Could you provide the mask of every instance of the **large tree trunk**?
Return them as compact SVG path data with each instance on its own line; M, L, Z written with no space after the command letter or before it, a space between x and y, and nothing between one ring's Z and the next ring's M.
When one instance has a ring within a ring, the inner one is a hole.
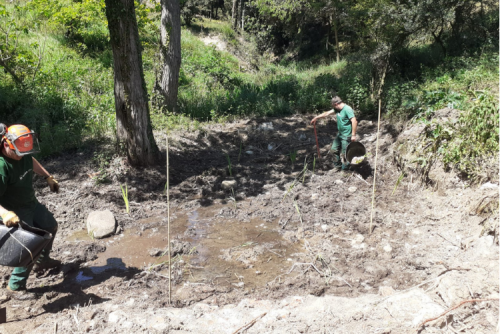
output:
M180 8L179 0L161 0L162 11L161 14L160 37L160 55L162 68L160 72L160 76L157 88L164 100L167 110L174 112L178 111L177 101L178 97L178 91L179 75L181 63L181 31Z
M232 25L234 30L236 30L238 26L238 0L233 0L232 13Z
M106 8L106 14L110 36L110 41L113 52L114 68L114 83L115 105L117 125L117 136L118 142L125 143L129 162L134 165L150 165L155 163L158 152L151 128L146 87L143 74L141 50L133 0L105 0Z

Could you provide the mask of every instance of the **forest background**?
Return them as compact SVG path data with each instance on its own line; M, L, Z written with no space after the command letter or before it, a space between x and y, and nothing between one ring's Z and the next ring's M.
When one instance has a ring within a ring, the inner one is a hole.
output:
M433 141L433 152L450 168L475 181L485 180L485 167L497 171L499 130L498 95L498 65L499 17L497 1L441 0L411 1L357 0L232 0L185 0L180 2L182 24L181 35L182 64L180 70L177 110L169 110L155 99L155 84L160 68L159 46L161 4L153 1L136 2L135 7L142 53L142 62L153 131L181 127L188 129L201 127L204 122L226 122L239 117L283 116L295 113L315 113L330 109L330 99L334 91L358 112L359 119L376 119L380 99L384 118L390 122L409 121L426 123L427 136ZM109 141L117 132L113 80L113 60L104 0L13 0L0 4L0 118L5 123L20 122L39 133L43 157ZM433 120L434 111L446 107L461 110L460 116L448 125ZM207 36L217 36L226 46L223 50L200 40ZM485 166L483 161L496 161L493 166ZM102 157L96 152L96 159L103 163Z

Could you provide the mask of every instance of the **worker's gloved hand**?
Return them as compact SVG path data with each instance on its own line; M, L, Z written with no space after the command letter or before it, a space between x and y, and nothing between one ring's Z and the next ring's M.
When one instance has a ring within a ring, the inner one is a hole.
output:
M50 176L46 178L46 180L49 186L51 191L54 192L58 192L59 190L59 186L58 181L52 176Z
M8 211L2 215L1 216L3 223L5 226L10 227L17 226L20 220L18 216L12 211Z

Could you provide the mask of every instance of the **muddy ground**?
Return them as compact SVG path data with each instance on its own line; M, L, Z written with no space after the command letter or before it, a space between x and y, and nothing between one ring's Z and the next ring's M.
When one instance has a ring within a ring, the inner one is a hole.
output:
M135 170L110 147L96 144L46 160L43 165L60 181L61 191L57 194L50 193L43 180L36 180L37 198L53 212L60 225L52 256L63 261L62 268L30 277L28 288L41 296L35 301L20 301L2 297L3 307L7 307L7 324L0 325L0 333L105 333L120 332L169 333L232 333L250 322L251 328L241 328L239 332L258 333L408 333L418 330L423 333L494 333L498 331L498 184L474 188L450 172L442 177L447 183L438 187L422 183L418 175L402 174L396 163L399 136L411 130L411 126L384 124L381 129L374 214L371 220L372 187L375 158L376 123L360 121L358 136L367 149L367 163L351 172L333 171L328 149L336 132L335 122L323 122L317 128L322 157L317 160L314 135L309 116L294 116L289 118L248 120L174 132L170 136L170 215L173 256L172 275L172 305L168 299L166 166ZM107 209L114 213L118 225L117 234L101 240L93 239L87 234L85 221L90 211ZM464 300L491 299L497 300L465 304L436 321L419 326L425 320L436 316ZM119 184L128 186L130 213L126 213ZM6 287L11 268L0 268L2 287ZM156 141L165 150L165 134L156 133ZM226 188L223 181L235 181L236 185Z

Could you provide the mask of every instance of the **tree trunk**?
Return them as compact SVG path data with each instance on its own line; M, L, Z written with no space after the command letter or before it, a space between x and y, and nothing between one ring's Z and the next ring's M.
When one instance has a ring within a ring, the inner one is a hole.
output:
M239 8L240 6L239 10L240 8L239 16L241 24L240 28L243 30L244 11L244 4L245 0L238 0L240 1L240 5Z
M442 50L445 57L446 57L447 53L447 50L442 39L441 40L441 36L444 30L442 27L439 33L440 34L436 34L434 30L432 33L432 35L434 39L440 46Z
M153 165L156 161L158 150L153 135L150 120L147 92L143 74L141 50L133 0L105 0L107 18L114 63L114 84L115 104L117 127L117 141L125 144L129 162L133 165Z
M157 88L164 100L164 103L169 111L174 112L178 111L177 101L178 95L178 91L179 75L181 63L181 33L180 10L180 5L179 0L161 0L162 11L161 14L160 37L160 50L161 66L159 82Z
M338 40L338 30L337 21L336 17L333 21L334 32L335 38L336 59L337 62L341 61L340 60L339 41Z
M234 30L236 30L238 25L238 0L233 0L232 13L232 25Z

